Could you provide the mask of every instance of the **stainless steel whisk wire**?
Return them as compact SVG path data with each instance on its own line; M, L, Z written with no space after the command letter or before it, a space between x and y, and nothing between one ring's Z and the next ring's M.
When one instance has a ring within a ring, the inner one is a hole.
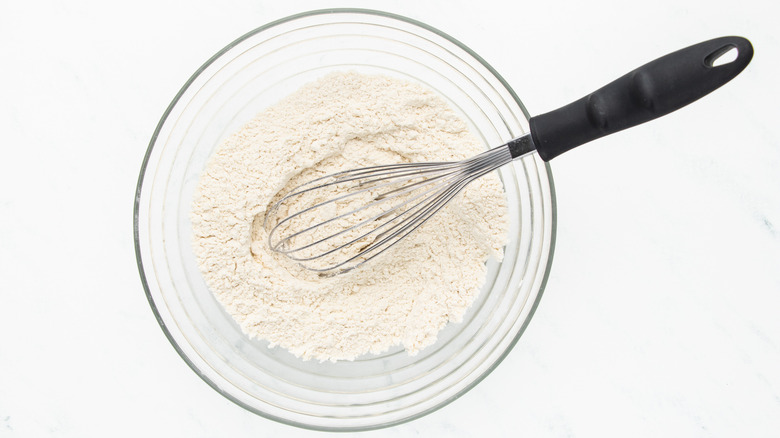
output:
M273 250L284 254L307 269L323 274L335 275L355 268L383 253L423 224L440 210L471 182L511 161L512 157L508 145L503 145L462 161L450 162L406 163L367 167L334 173L317 178L293 189L273 205L265 216L264 227L268 232L268 244ZM323 220L291 234L275 239L280 227L296 218L345 199L385 188L391 189L373 196L372 200L356 208ZM403 200L379 213L303 246L288 248L291 241L297 237L382 203L388 203L399 198ZM335 189L336 184L353 183L344 193L295 212L274 223L270 218L274 218L280 206L296 197L318 190ZM345 243L308 257L301 257L296 254L368 224L385 220ZM306 263L326 258L376 233L375 239L344 259L330 263L323 267L317 267ZM408 199L403 199L403 195L419 190L423 190ZM391 188L400 184L407 184L397 188Z

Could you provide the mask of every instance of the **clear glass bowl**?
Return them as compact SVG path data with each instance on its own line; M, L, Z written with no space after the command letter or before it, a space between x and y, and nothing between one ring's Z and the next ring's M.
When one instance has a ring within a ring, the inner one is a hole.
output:
M389 426L417 418L451 402L474 386L502 361L525 329L540 299L550 267L555 234L555 202L550 168L535 154L506 166L499 171L510 203L511 234L503 263L489 263L487 283L461 323L450 323L440 334L437 342L412 358L399 347L381 355L367 355L352 362L321 363L300 360L281 348L267 348L267 342L249 339L211 294L199 272L191 246L190 211L194 188L206 161L221 139L244 124L260 111L309 82L337 69L376 73L413 80L439 92L458 111L488 148L499 145L528 132L527 113L512 89L484 60L458 41L422 23L377 11L339 9L308 12L276 21L238 38L207 61L185 84L164 113L152 137L140 174L134 206L135 249L142 282L159 324L179 354L199 376L221 394L250 411L281 422L321 430L362 430Z

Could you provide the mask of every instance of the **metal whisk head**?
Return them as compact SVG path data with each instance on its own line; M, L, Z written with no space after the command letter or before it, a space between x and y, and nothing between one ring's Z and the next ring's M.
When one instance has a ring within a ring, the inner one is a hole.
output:
M376 166L343 171L317 178L295 188L273 205L266 214L264 227L268 232L268 243L272 250L282 253L305 268L326 276L336 275L355 268L383 253L419 227L440 210L469 183L511 161L513 157L508 146L504 145L463 161L398 164Z

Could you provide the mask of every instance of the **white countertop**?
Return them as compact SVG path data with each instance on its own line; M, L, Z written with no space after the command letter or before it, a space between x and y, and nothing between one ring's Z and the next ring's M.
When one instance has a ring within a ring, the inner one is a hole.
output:
M374 437L499 436L768 437L780 434L780 137L778 133L780 58L776 1L748 0L735 3L704 0L520 2L498 1L375 1L338 3L319 1L147 1L128 3L43 0L39 2L3 2L0 6L0 122L3 137L0 182L0 437L136 437L140 436L245 437L326 435L278 424L244 410L208 387L178 356L155 321L138 278L132 239L132 202L140 164L157 121L182 84L212 54L242 34L265 23L300 11L338 6L358 6L390 11L426 22L461 40L490 62L514 88L532 114L543 113L575 99L657 56L715 36L738 34L752 39L755 58L743 74L716 93L663 119L580 148L552 161L558 204L558 233L552 272L541 304L524 336L497 370L464 397L419 421L365 434Z

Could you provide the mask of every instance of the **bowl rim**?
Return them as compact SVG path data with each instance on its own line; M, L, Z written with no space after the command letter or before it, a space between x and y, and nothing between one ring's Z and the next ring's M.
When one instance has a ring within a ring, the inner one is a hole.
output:
M479 376L460 391L437 405L405 418L377 425L356 427L322 427L293 421L264 412L246 404L221 388L198 368L189 358L175 340L156 305L148 284L140 247L139 214L141 197L144 179L151 154L161 130L173 109L187 90L201 73L219 58L234 47L249 38L268 29L290 21L310 16L329 14L362 14L378 16L406 22L438 35L459 47L484 66L502 85L518 105L527 121L530 115L522 102L507 81L483 58L463 43L451 36L423 22L397 14L373 9L355 8L328 8L307 11L287 16L270 22L243 34L218 51L200 66L188 79L174 97L163 113L153 132L143 159L136 186L133 211L133 227L134 247L140 279L148 301L156 320L169 342L184 361L203 381L220 394L237 405L262 417L284 424L310 430L337 432L363 431L380 429L394 426L415 420L443 408L469 391L481 382L504 360L520 339L534 315L548 282L555 250L557 231L557 203L553 177L549 162L544 163L550 189L551 215L551 227L548 257L538 294L532 304L528 315L514 338L498 358Z

